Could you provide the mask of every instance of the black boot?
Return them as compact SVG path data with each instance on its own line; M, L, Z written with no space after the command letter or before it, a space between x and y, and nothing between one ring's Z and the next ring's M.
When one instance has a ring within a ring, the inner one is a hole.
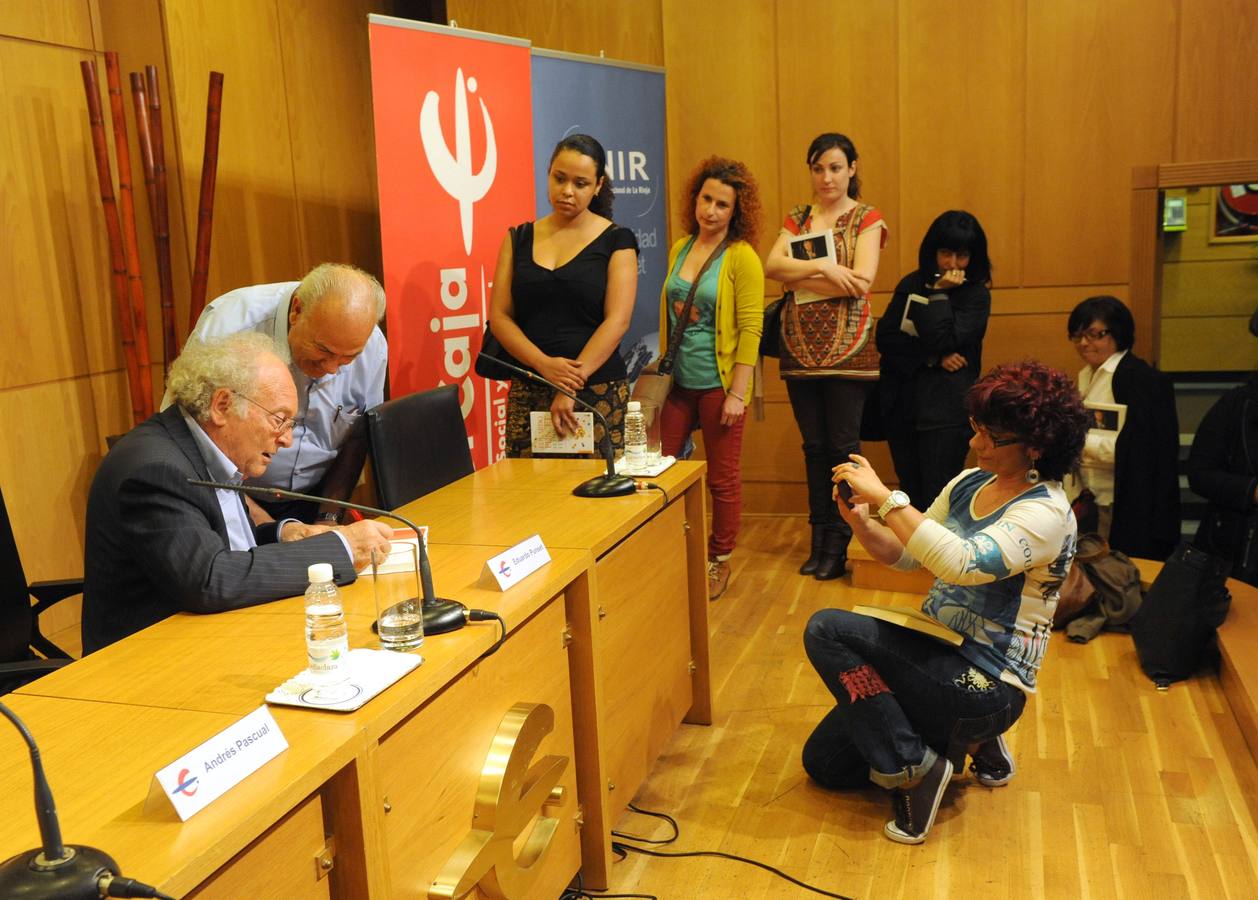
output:
M812 525L811 554L802 566L798 569L800 575L813 575L820 564L825 531L823 526Z
M842 576L846 569L846 551L851 536L834 530L826 529L823 536L820 559L813 575L818 580L831 580Z

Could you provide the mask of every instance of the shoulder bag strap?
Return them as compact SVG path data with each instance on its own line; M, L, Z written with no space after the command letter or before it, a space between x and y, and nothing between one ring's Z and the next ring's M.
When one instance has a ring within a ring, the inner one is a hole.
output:
M673 371L675 356L678 351L682 334L689 323L689 317L699 283L712 262L719 257L729 244L728 238L722 240L705 261L693 280L684 305L678 316L665 353L659 364L659 373L667 375Z

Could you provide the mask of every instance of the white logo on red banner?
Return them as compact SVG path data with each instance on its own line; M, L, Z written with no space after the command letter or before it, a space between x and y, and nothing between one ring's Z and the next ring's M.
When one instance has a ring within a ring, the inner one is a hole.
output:
M478 98L482 115L486 145L484 162L479 173L472 173L471 146L467 105L467 93L476 93L477 83L474 77L468 79L465 86L463 70L459 68L456 73L455 100L455 153L451 155L439 121L439 94L432 90L426 94L421 111L420 129L424 150L431 169L443 189L458 201L464 248L466 253L471 254L473 235L473 204L485 196L493 182L497 166L497 149L490 115L483 98Z

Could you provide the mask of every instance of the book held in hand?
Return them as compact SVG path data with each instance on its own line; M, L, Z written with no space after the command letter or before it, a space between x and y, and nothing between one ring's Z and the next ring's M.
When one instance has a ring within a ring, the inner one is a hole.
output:
M789 250L792 257L801 260L826 258L837 263L833 232L829 230L800 234L790 239ZM810 290L802 289L793 292L795 304L803 304L829 298L835 294L824 295Z
M531 438L531 449L534 454L589 453L594 452L593 434L594 414L587 412L575 412L574 416L577 422L576 432L563 437L555 430L550 412L534 411L530 414Z
M910 293L907 298L900 324L900 331L915 337L919 336L915 323L912 317L918 305L925 306L930 302L928 298L916 293Z
M963 642L964 636L917 609L906 606L885 606L855 605L851 610L855 613L879 619L926 635L948 644L958 646Z

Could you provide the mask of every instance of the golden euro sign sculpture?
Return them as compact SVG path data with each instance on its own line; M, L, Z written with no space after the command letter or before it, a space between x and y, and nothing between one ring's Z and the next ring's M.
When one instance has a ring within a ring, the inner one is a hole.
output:
M480 778L473 819L476 827L464 838L430 888L428 896L434 900L460 898L477 886L485 896L502 900L525 897L540 871L540 865L560 819L543 815L546 806L564 802L564 788L557 786L569 759L552 754L529 766L543 738L554 729L554 711L549 705L518 703L506 713L494 738ZM533 826L516 856L512 846L534 818Z

